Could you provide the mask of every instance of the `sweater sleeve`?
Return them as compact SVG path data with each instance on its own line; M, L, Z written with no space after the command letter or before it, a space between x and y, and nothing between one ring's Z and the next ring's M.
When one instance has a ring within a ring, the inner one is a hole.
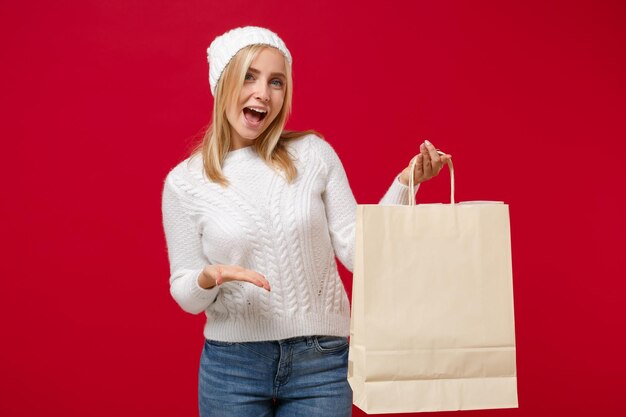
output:
M319 149L321 159L326 168L326 187L322 194L322 198L324 203L331 241L335 254L340 261L349 271L353 272L353 263L355 238L356 202L348 181L344 168L338 156L330 144L323 139L318 138L314 141L320 144Z
M398 174L384 196L382 198L379 203L381 205L409 205L409 186L401 183L399 178L401 174ZM415 184L414 191L415 189L416 194L420 184ZM415 198L415 195L411 197Z
M202 251L202 244L200 234L192 222L190 217L183 204L180 195L181 191L177 190L169 174L165 181L162 197L162 207L163 225L166 239L170 269L170 293L174 299L184 311L194 314L200 313L207 309L214 301L218 292L217 286L209 290L200 287L198 283L198 277L205 265L209 263Z

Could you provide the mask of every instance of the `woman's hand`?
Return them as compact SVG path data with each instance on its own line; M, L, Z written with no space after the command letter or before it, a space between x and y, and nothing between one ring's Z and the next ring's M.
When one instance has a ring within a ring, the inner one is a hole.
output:
M225 282L236 281L241 281L248 282L271 292L270 284L264 276L255 271L243 268L237 265L207 265L199 276L198 281L201 288L210 289Z
M427 140L420 145L420 153L418 154L414 171L414 183L417 184L428 180L439 174L444 165L450 160L451 156L447 154L443 155L439 155L434 145L433 145ZM400 176L400 181L405 185L409 186L410 168L410 161L409 166L403 170Z

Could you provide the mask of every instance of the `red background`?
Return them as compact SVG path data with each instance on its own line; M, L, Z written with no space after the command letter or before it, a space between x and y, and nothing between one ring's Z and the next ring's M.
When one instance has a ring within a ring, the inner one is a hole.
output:
M624 154L626 102L626 11L625 2L485 1L348 2L330 1L79 1L2 2L0 6L2 154L2 287L0 293L1 346L0 411L1 416L196 416L196 385L204 317L185 314L169 296L167 259L160 212L162 182L168 170L183 158L212 113L205 50L215 36L237 25L265 25L281 35L294 55L295 97L290 129L319 129L340 154L358 202L375 204L426 137L455 157L458 200L504 200L511 208L520 409L458 412L468 416L625 416L625 296ZM446 201L449 192L446 172L420 189L419 202ZM348 288L352 276L341 269Z

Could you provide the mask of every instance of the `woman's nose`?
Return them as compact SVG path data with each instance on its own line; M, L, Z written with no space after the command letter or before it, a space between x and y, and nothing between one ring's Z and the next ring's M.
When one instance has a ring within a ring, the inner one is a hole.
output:
M258 88L257 86L255 97L260 100L265 101L269 101L270 97L269 92L269 86L259 83Z

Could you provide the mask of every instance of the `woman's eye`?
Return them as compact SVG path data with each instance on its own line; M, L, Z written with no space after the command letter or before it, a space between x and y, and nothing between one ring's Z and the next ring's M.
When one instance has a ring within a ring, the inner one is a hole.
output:
M272 80L271 84L278 87L282 87L283 86L283 82L279 79L276 79Z
M248 73L245 76L244 80L253 80L254 78L252 74Z

